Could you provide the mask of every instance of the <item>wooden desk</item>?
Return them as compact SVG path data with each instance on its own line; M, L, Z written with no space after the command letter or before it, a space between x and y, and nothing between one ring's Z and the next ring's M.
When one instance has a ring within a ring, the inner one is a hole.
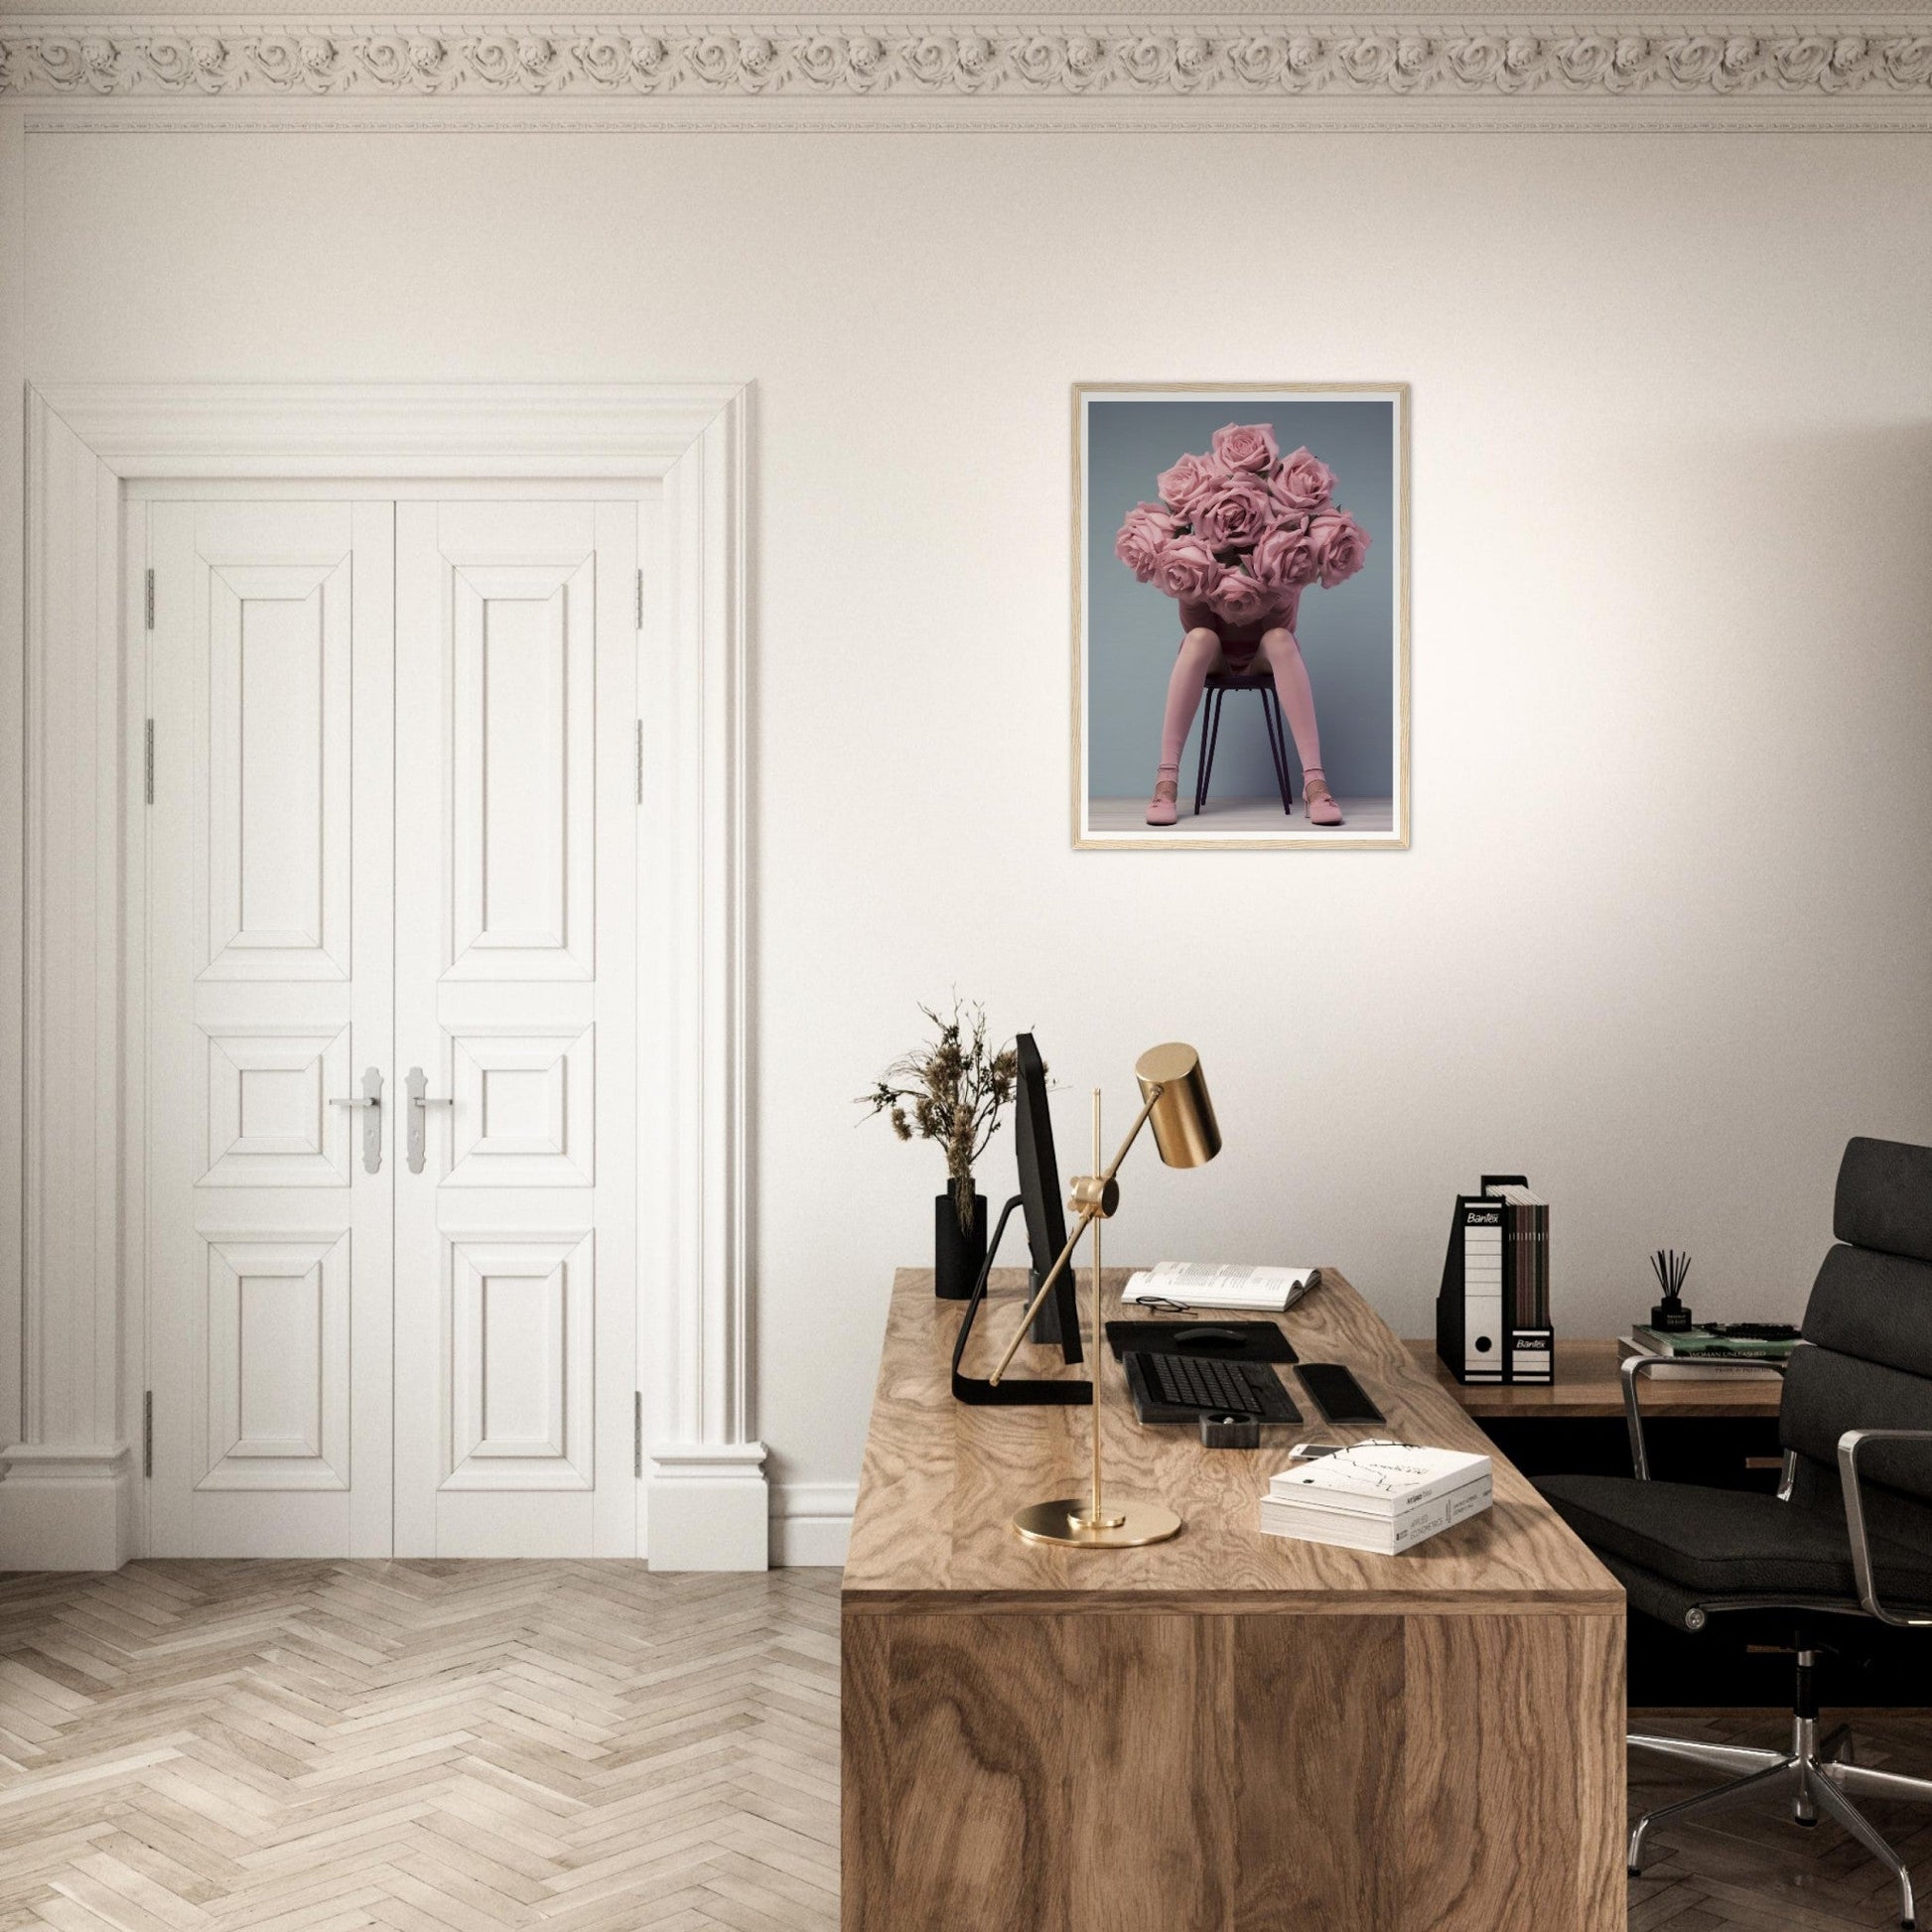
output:
M1022 1543L1007 1520L1026 1501L1081 1491L1088 1458L1086 1408L987 1409L954 1404L947 1371L961 1305L934 1302L926 1271L897 1275L842 1595L844 1932L1607 1932L1624 1924L1623 1603L1621 1589L1509 1463L1495 1461L1495 1508L1398 1559L1262 1536L1257 1498L1299 1436L1371 1432L1279 1430L1262 1451L1209 1451L1184 1431L1141 1428L1110 1357L1101 1406L1109 1479L1177 1509L1187 1525L1174 1542L1133 1552L1070 1551ZM1303 1359L1346 1360L1403 1437L1489 1450L1473 1424L1337 1273L1324 1270L1324 1287L1283 1320ZM984 1374L1019 1314L1022 1275L1000 1270L970 1366ZM1016 1369L1052 1373L1044 1351L1027 1348ZM1108 1270L1110 1315L1126 1272Z
M1412 1339L1406 1344L1423 1368L1470 1415L1478 1418L1624 1419L1618 1343L1610 1338L1559 1339L1555 1345L1555 1384L1542 1387L1459 1384L1440 1360L1434 1340ZM1645 1378L1640 1394L1644 1416L1648 1417L1712 1419L1776 1418L1782 1383L1739 1376L1691 1381L1653 1374Z

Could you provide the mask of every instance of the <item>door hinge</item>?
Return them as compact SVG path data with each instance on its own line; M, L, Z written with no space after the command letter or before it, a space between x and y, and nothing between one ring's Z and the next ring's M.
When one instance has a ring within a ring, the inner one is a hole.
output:
M145 628L151 631L155 626L156 593L156 574L154 568L148 568L145 573Z
M154 1398L151 1390L144 1393L143 1438L143 1473L145 1477L152 1477L154 1464Z
M641 1392L633 1392L633 1476L641 1480L643 1473L643 1436Z
M644 571L639 567L635 574L635 628L640 632L644 626Z
M151 718L145 721L144 746L144 780L145 802L151 806L155 800L155 723Z

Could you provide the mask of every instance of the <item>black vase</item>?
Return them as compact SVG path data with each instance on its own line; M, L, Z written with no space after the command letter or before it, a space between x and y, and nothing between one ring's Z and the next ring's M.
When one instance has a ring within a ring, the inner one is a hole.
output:
M949 1187L935 1198L935 1296L941 1299L968 1300L986 1257L988 1234L988 1204L986 1198L973 1191L970 1233L962 1230L953 1190Z

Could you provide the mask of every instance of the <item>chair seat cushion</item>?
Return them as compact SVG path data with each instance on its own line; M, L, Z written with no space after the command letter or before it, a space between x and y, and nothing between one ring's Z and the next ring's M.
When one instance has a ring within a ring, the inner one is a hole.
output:
M1847 1531L1840 1511L1802 1507L1759 1493L1597 1475L1564 1475L1538 1478L1537 1486L1585 1543L1702 1594L1858 1598ZM1874 1537L1871 1552L1881 1591L1924 1601L1932 1597L1932 1554Z

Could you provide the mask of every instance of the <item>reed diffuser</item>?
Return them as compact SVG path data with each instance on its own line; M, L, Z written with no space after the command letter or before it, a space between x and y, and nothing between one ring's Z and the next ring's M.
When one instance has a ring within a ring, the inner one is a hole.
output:
M1665 1332L1684 1332L1694 1325L1692 1311L1682 1304L1681 1295L1692 1262L1688 1253L1669 1249L1656 1251L1651 1258L1651 1266L1664 1298L1652 1308L1650 1326Z

